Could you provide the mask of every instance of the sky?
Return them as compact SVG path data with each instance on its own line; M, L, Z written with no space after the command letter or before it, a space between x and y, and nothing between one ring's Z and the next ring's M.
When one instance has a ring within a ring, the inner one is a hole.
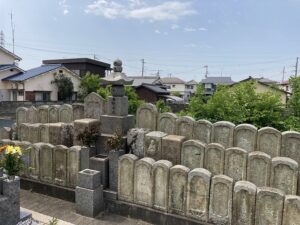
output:
M13 16L13 25L15 29L15 53L21 57L20 68L29 69L41 65L43 59L69 58L84 57L96 58L107 63L112 63L114 59L120 58L123 62L124 71L128 76L141 76L142 66L141 58L145 60L145 75L154 75L159 72L160 76L175 76L187 81L193 79L200 81L206 76L204 66L208 65L208 76L231 76L235 82L250 76L257 77L263 76L279 81L283 80L283 70L285 66L285 80L294 73L297 55L300 57L300 0L147 0L10 0L0 0L0 30L4 30L5 48L12 50L11 11Z

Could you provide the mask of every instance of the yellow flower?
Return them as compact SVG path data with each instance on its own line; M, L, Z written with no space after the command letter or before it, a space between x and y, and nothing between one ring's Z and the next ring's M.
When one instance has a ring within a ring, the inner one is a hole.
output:
M21 148L19 146L15 146L15 149L17 153L21 156L22 154Z
M13 154L14 152L14 147L10 145L8 145L6 149L6 154Z

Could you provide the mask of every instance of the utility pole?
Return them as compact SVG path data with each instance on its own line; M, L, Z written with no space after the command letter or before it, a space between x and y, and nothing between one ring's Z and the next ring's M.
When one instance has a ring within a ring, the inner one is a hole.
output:
M206 79L208 76L208 65L205 65L204 68L206 68L205 77Z
M1 30L0 35L0 46L4 47L5 45L4 33L3 30Z
M285 65L282 72L283 76L282 77L282 84L284 82L286 70L285 72Z
M144 71L145 59L141 59L142 65L142 78L144 75Z
M297 77L298 69L298 63L299 57L296 58L295 72L295 77Z
M13 51L14 54L15 44L15 36L14 38L15 34L15 26L13 22L13 13L12 10L10 16L11 14L11 22L12 36Z

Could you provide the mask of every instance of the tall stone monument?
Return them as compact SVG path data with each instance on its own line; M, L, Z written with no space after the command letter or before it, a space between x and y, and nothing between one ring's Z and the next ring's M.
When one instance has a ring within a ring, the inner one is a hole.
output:
M106 115L100 115L101 127L101 133L108 134L112 134L117 131L118 131L125 135L129 129L134 127L134 115L128 115L128 98L125 94L125 89L124 85L128 85L132 84L133 80L126 77L126 76L122 71L122 61L118 59L114 61L113 66L113 72L106 77L102 79L103 84L111 85L111 92L112 96L109 96L108 100L107 107Z

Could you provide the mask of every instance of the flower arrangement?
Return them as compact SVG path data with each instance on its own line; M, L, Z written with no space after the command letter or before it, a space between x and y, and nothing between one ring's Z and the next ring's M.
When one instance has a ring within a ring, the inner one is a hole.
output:
M98 128L96 127L91 127L90 129L86 128L85 129L85 130L77 135L77 140L79 140L86 146L91 147L91 145L95 144L95 143L97 139L100 135L100 132Z
M115 131L113 135L109 138L107 139L106 143L111 149L112 150L120 150L124 148L124 140L122 134L118 129L117 131Z
M25 158L24 156L29 150L29 148L23 151L22 150L19 146L7 145L0 147L0 168L2 167L6 173L9 177L13 177L19 174L19 173L23 167L25 162Z

